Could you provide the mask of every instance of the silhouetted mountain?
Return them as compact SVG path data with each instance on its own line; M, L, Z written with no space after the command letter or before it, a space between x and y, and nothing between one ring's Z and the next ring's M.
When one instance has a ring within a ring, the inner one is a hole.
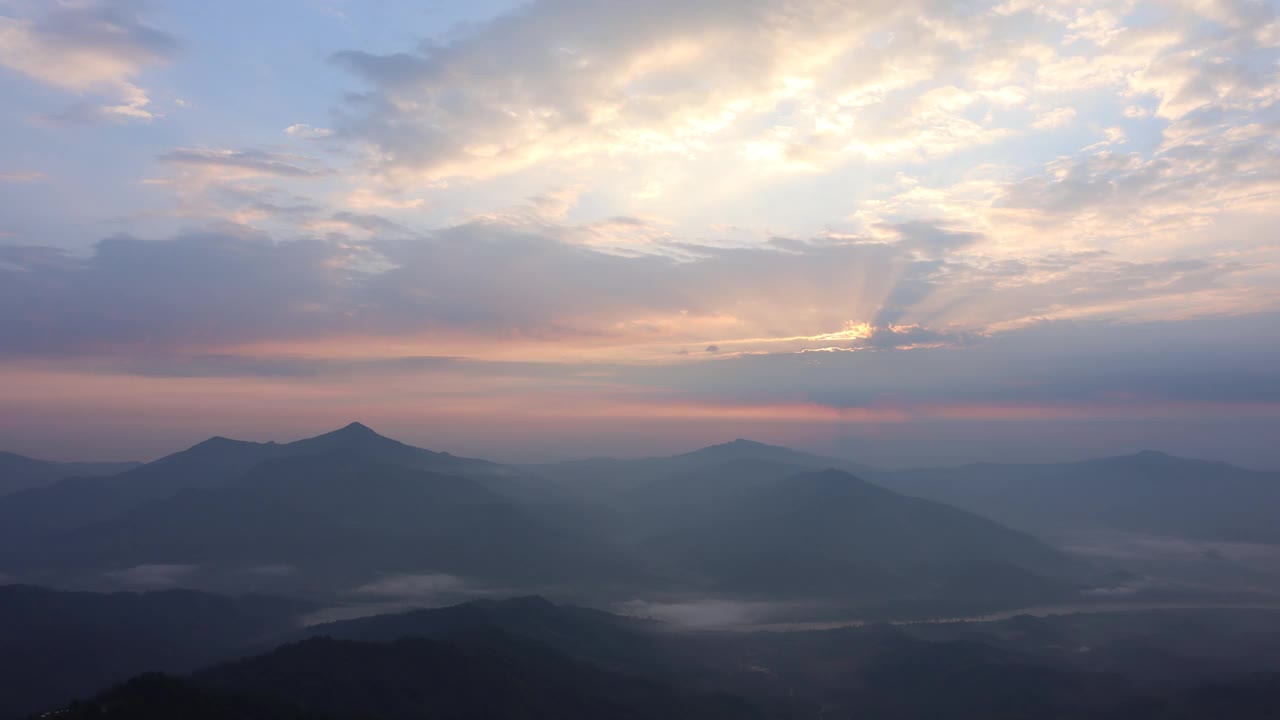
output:
M547 581L572 577L608 578L627 569L600 542L590 542L570 529L541 519L472 480L372 460L358 449L271 459L219 487L184 490L172 496L144 503L109 520L45 537L39 547L0 553L6 568L120 569L143 564L186 564L226 568L281 564L307 571L368 577L385 571L438 572L504 580Z
M76 702L52 715L69 720L99 720L103 718L120 718L130 720L282 720L349 720L327 713L307 712L285 701L200 685L187 679L158 673L146 673L108 690L88 700ZM44 713L39 717L46 717L52 713Z
M264 597L233 598L191 591L103 594L59 591L15 585L0 588L0 718L17 717L62 704L144 671L159 670L182 673L223 658L273 634L281 633L312 606L303 603Z
M170 497L185 489L212 488L222 486L267 460L340 452L378 462L422 470L483 475L498 472L501 467L483 460L474 460L416 448L382 436L357 422L331 433L286 444L249 442L215 437L184 450L120 474L103 483L95 479L75 478L0 498L0 539L14 541L104 521L149 501Z
M685 633L592 611L553 605L539 598L519 598L326 626L379 637L377 642L321 636L288 644L263 654L217 665L182 679L146 675L71 708L60 717L223 720L313 718L653 718L849 718L999 720L1187 720L1218 717L1244 720L1271 718L1280 696L1277 613L1210 611L1021 617L998 623L947 623L782 633ZM602 627L612 650L603 656L580 653ZM637 666L634 658L652 659L657 671Z
M321 635L350 640L385 642L405 638L445 639L461 634L493 630L540 644L572 658L609 667L660 673L676 670L674 659L657 640L665 629L655 622L620 616L599 610L569 605L556 605L541 597L531 596L504 600L478 600L443 608L416 610L404 613L379 615L307 627L300 635L311 636Z
M331 433L283 445L216 438L107 480L76 479L0 499L0 571L26 578L81 578L143 565L191 565L223 587L245 588L233 575L251 567L286 567L301 580L285 587L323 592L346 590L386 573L444 573L508 587L573 586L588 594L666 590L838 599L869 608L891 603L895 614L996 609L1062 598L1071 592L1072 564L1036 540L951 508L894 494L836 469L805 472L836 461L742 439L669 458L565 464L568 474L541 484L502 466L407 446L355 423ZM593 483L609 489L606 503L560 501L556 487L573 495ZM602 463L615 471L596 480L572 479Z
M786 475L804 470L836 468L856 474L863 474L874 469L846 460L819 456L783 447L742 439L732 441L669 457L655 457L627 460L600 458L530 466L529 470L549 479L552 483L569 491L615 505L626 506L649 485L723 466L735 461L742 468L754 463L764 463Z
M1108 529L1209 539L1280 542L1280 473L1252 471L1217 462L1187 459L1148 450L1137 454L1072 463L1008 465L986 464L892 472L876 475L877 482L904 493L954 505L1018 528L1034 532L1094 529Z
M46 486L65 478L79 476L99 476L112 475L140 466L135 462L98 463L94 462L55 462L35 459L11 453L0 451L0 495L5 495L22 490Z
M900 495L835 469L791 475L783 479L756 478L740 492L683 493L681 507L666 508L645 547L650 554L709 581L719 589L794 597L835 596L865 600L924 601L952 600L958 607L996 596L1016 602L1041 601L1064 594L1068 586L1045 579L1069 576L1083 569L1057 551L1030 536L953 507ZM737 468L731 463L725 471L710 470L705 481L721 489L727 481L723 474ZM683 480L685 485L705 482L693 475Z
M369 643L318 637L282 647L264 655L215 667L195 675L196 683L287 701L304 710L388 720L500 718L553 718L591 720L612 718L743 719L761 716L748 702L723 695L688 692L651 679L607 671L598 666L574 661L536 644L490 630L455 635L447 641L408 639L385 643Z
M76 702L63 710L56 711L54 716L70 720L101 720L104 716L130 720L227 720L356 720L354 716L345 719L336 715L308 711L284 701L202 685L185 678L147 672L83 702Z

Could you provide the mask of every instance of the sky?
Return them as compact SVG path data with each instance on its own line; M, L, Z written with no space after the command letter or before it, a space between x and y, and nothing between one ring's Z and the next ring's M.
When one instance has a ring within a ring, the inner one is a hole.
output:
M946 1L724 0L338 1L0 0L0 449L56 459L150 459L214 435L286 441L360 420L391 436L436 449L507 460L670 453L744 436L895 466L977 461L1051 461L1153 449L1280 469L1280 2L1257 0Z

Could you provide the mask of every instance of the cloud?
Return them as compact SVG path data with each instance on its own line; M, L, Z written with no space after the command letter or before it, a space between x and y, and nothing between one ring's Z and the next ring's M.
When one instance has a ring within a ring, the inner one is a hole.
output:
M53 118L65 121L84 121L102 119L134 119L149 120L155 117L146 91L133 83L146 67L169 61L178 51L178 42L173 36L146 23L142 16L142 3L131 0L81 0L76 2L40 3L41 12L33 16L0 17L0 64L47 85L79 94L94 94L106 97L80 103Z
M105 573L107 578L126 587L142 589L160 589L174 587L198 570L198 565L164 564L145 564L122 570Z
M200 345L272 334L286 336L343 327L342 317L351 304L343 301L349 273L341 264L353 252L336 245L305 241L278 243L252 232L195 233L156 243L122 236L99 241L91 257L77 257L46 247L0 246L0 294L7 309L0 312L0 323L10 351L61 352L73 350Z
M422 207L425 203L424 198L400 198L396 192L380 192L370 188L360 187L350 191L345 200L347 205L357 210L380 209L402 210Z
M305 124L294 124L285 128L283 132L288 136L301 139L322 139L332 136L333 130L326 128L315 127Z
M356 588L353 592L360 595L429 601L442 595L462 592L467 589L467 583L460 577L444 574L419 574L417 575L394 575L382 578Z
M369 144L382 170L404 178L488 177L543 163L590 163L595 156L670 156L691 159L720 146L754 163L775 162L801 167L828 163L824 156L852 153L872 157L944 153L999 137L1005 132L980 122L985 109L1021 100L1017 89L983 88L971 92L943 85L933 94L922 94L910 114L898 103L879 109L894 93L927 83L937 69L969 65L977 41L994 26L981 14L934 3L830 3L813 0L646 4L574 1L533 3L439 42L426 42L407 52L382 55L351 49L337 53L333 61L367 83L369 90L349 95L336 126L339 136Z
M197 148L179 148L157 156L160 161L175 165L215 171L225 177L240 177L273 176L295 178L306 178L325 174L326 170L318 167L313 159L302 156L251 149L241 150Z
M1076 113L1075 109L1068 107L1061 107L1041 114L1031 123L1031 127L1038 129L1051 129L1063 127L1071 123L1076 118Z
M43 180L47 177L44 173L37 171L12 171L0 173L0 183L15 184L24 184L38 182Z
M711 403L788 402L840 409L895 409L924 418L1023 418L1135 416L1144 417L1176 416L1188 412L1211 413L1216 405L1229 416L1241 416L1243 406L1269 407L1272 418L1280 414L1280 369L1266 359L1279 348L1280 314L1151 323L1050 322L956 344L899 351L746 355L715 360L714 364L690 363L631 368L622 372L617 380L687 399ZM886 333L893 341L910 340L913 330Z

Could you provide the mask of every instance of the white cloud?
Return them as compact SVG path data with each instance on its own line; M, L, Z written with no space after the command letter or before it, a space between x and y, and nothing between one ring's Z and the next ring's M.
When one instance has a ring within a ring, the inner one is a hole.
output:
M33 17L0 17L0 65L48 85L80 95L95 95L96 99L81 103L55 118L71 120L116 119L154 119L147 92L133 82L147 67L169 60L177 50L177 42L172 36L146 23L137 12L136 3L109 0L38 4L42 11Z
M1075 109L1068 107L1062 107L1041 114L1032 122L1031 127L1038 129L1051 129L1063 127L1071 123L1076 118L1076 113Z
M283 132L291 137L302 139L320 139L329 137L333 135L333 130L326 128L315 127L305 124L294 124L285 128Z

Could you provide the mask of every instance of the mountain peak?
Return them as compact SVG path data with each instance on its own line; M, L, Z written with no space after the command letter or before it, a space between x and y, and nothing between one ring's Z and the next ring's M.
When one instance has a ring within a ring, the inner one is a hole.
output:
M1145 449L1130 454L1117 456L1108 459L1113 461L1142 462L1154 462L1175 460L1179 459L1174 456L1164 452L1150 449Z
M221 436L213 436L189 448L188 451L197 450L216 450L243 445L253 444L247 441L237 440Z
M332 433L334 435L338 434L352 436L358 435L363 436L378 436L376 432L367 426L357 421L355 421Z
M324 439L332 441L351 442L386 441L394 442L365 425L359 422L352 422L342 428L317 436L310 440L319 440Z
M738 438L731 441L710 446L695 451L689 454L722 455L740 456L744 454L757 453L793 453L792 449L781 446L772 445L742 438Z

